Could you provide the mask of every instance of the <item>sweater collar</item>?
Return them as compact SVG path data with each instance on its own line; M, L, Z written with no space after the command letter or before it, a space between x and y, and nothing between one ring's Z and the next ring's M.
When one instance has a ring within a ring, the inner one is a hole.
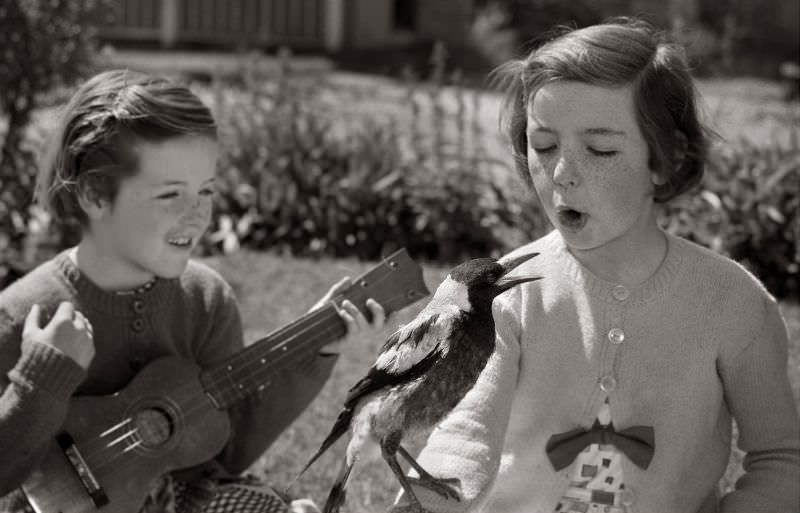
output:
M604 280L596 276L575 258L569 251L560 233L555 229L548 237L552 249L561 265L561 270L579 286L591 295L608 302L618 304L623 301L628 304L647 303L666 291L674 281L681 266L685 243L682 239L665 232L667 243L667 254L655 273L639 286L629 287Z
M100 288L84 274L80 270L70 257L68 249L55 256L54 261L68 285L74 289L82 304L92 309L116 316L123 316L132 314L131 306L133 301L144 301L154 309L167 304L177 279L168 279L156 278L152 285L145 290L138 290L123 294L113 291L107 291Z

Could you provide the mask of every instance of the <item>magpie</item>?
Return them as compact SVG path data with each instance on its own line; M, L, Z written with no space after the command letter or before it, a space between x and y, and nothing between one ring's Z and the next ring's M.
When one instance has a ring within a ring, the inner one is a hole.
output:
M298 475L295 481L332 445L349 430L350 436L343 465L324 507L324 513L337 513L344 502L346 486L357 459L366 451L374 452L376 446L409 497L411 511L422 513L423 509L411 487L412 483L425 487L443 496L460 500L455 486L459 479L434 477L424 470L401 444L405 437L416 436L429 431L451 411L474 385L495 348L495 328L492 312L492 303L495 297L515 286L540 279L533 276L509 276L510 271L537 255L533 253L509 258L502 262L491 258L480 258L464 262L453 269L439 286L429 302L412 321L402 326L387 339L367 374L351 388L328 436ZM415 469L419 477L405 476L397 459L398 453Z

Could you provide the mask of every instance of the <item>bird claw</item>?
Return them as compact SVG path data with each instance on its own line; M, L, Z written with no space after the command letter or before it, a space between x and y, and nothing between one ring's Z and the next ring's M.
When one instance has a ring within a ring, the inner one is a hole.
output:
M426 488L438 494L446 499L452 499L456 501L460 501L460 497L459 493L455 488L460 485L460 479L456 478L436 478L428 479L413 477L409 477L409 480L413 483Z

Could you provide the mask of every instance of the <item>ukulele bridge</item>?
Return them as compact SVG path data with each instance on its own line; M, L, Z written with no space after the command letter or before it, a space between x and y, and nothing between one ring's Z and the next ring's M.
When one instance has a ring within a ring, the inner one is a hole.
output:
M65 432L61 432L56 437L56 441L63 451L66 457L95 506L99 508L109 503L108 497L81 454L69 433Z

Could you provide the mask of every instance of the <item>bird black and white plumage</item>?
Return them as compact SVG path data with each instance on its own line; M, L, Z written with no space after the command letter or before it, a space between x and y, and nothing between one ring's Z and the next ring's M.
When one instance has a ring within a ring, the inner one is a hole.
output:
M539 279L531 276L509 276L509 272L537 254L527 254L502 262L487 258L470 260L454 268L439 286L429 303L415 318L391 335L381 348L374 363L365 376L350 389L340 412L329 434L298 476L302 475L332 444L349 431L350 437L343 466L325 504L324 513L337 513L345 498L345 490L356 460L369 446L376 444L409 498L411 508L422 513L422 507L412 489L411 483L423 486L447 497L460 498L456 489L457 479L437 478L427 473L401 445L404 438L429 431L451 411L474 385L495 348L495 330L491 307L493 299L501 293L519 284ZM416 470L419 477L406 476L397 460L397 452Z

